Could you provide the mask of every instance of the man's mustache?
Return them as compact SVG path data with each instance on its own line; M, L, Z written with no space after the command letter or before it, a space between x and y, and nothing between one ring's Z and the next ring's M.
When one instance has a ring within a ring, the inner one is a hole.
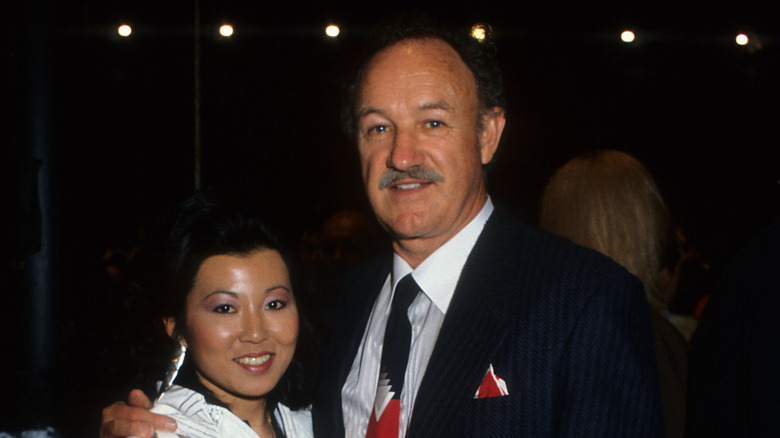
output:
M405 179L413 179L426 180L438 182L442 182L444 179L441 174L433 170L424 168L419 166L415 166L404 171L400 171L392 169L384 173L380 179L379 184L379 189L381 190L389 187L396 182Z

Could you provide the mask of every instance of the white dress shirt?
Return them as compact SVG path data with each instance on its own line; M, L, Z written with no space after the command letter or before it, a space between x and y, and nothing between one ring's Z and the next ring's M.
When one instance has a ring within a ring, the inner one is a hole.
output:
M400 403L399 437L403 438L408 427L417 393L463 267L494 207L489 197L476 217L457 234L434 252L413 270L398 254L394 254L392 271L385 282L371 312L361 343L341 394L346 437L364 437L373 409L376 395L385 329L396 284L407 274L411 272L413 277L422 290L409 307L408 315L412 328L412 336L409 356Z

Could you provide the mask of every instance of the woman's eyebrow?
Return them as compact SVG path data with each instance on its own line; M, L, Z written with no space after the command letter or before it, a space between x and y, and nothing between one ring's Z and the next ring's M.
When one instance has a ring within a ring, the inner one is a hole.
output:
M267 288L265 292L267 294L277 289L283 289L288 292L292 293L291 289L284 285L280 284L278 285L277 285Z
M229 295L235 298L239 295L235 292L227 290L218 289L206 295L203 299L204 301L212 296L216 295L223 294Z

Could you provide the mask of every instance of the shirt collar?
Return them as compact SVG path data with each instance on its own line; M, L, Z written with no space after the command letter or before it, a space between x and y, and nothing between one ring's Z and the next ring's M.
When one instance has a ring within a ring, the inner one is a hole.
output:
M414 270L398 254L394 254L392 279L393 291L397 284L403 277L411 272L416 282L432 302L445 314L449 305L462 270L468 257L494 208L489 195L485 204L477 215L461 230L454 236L430 255Z

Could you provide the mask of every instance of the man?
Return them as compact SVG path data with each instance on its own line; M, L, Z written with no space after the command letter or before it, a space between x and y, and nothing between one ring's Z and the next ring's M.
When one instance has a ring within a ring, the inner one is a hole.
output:
M486 190L483 167L493 159L505 124L500 73L490 51L471 39L416 21L387 27L357 77L346 113L347 127L357 141L365 189L378 220L393 238L393 253L369 261L344 279L345 298L333 352L327 356L313 410L315 434L319 437L338 436L358 437L373 436L385 427L385 412L395 415L389 426L401 437L458 436L662 436L662 425L649 314L639 282L607 258L523 225L492 204ZM384 335L394 317L391 308L397 285L411 272L415 293L403 319L411 329L401 372L385 374L384 348L395 339ZM113 420L129 418L110 411L104 417L104 430ZM116 404L144 420L145 413Z

